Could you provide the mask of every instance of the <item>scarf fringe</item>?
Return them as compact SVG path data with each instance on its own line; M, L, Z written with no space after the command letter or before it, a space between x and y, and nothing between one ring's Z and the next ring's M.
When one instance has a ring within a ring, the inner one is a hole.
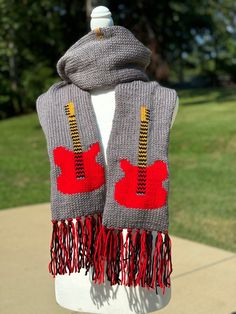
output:
M48 267L49 271L54 277L58 274L62 275L66 273L79 272L81 268L86 268L86 275L92 266L92 278L94 283L101 284L107 279L111 285L140 286L149 289L155 289L157 294L157 287L162 288L163 295L165 292L165 288L170 286L170 276L172 272L171 249L171 240L167 231L163 233L158 231L155 240L155 244L153 244L153 235L151 231L135 229L137 230L128 229L124 241L124 230L120 229L108 228L102 225L102 218L101 214L82 217L84 218L77 217L75 224L72 218L60 221L56 220L52 221L53 227L50 248L50 252L51 258Z

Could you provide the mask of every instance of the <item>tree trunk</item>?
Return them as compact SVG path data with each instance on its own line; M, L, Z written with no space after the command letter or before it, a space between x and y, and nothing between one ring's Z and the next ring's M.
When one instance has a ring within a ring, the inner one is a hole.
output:
M8 61L9 67L9 75L11 83L11 92L12 90L11 96L11 100L13 107L13 109L16 114L20 114L24 113L24 110L20 93L20 85L17 67L16 56L15 50L15 46L13 41L10 41L8 45L9 49L13 52L12 53L9 57Z

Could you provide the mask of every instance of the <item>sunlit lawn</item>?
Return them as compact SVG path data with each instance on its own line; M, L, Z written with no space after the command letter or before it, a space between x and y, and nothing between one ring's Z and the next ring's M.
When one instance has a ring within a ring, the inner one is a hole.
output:
M4 208L49 201L49 191L50 187L48 158L47 156L46 145L42 131L37 118L36 114L31 114L20 117L8 119L0 122L0 162L1 166L0 175L0 208Z
M217 90L184 91L179 93L181 105L176 121L171 133L171 140L170 153L172 182L171 186L170 209L170 230L173 234L220 247L236 251L236 89L221 90Z
M212 90L204 89L197 91L193 90L179 92L180 100L180 109L171 133L171 143L169 152L171 173L170 214L170 233L179 236L231 250L236 251L236 104L236 89L218 89ZM6 208L49 201L50 186L49 175L49 166L45 140L36 115L32 114L21 117L0 121L0 208Z

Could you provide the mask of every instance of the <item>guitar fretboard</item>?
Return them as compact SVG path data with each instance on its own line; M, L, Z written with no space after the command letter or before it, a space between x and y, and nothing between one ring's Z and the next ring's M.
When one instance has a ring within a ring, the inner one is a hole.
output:
M146 167L147 163L147 144L148 130L149 114L150 116L149 108L148 110L145 106L141 106L141 110L140 121L141 119L140 128L139 141L138 160L138 166L141 167Z
M138 177L137 194L145 194L146 186L146 176L147 156L147 148L148 128L148 124L150 115L150 111L147 107L143 105L140 109L140 129L139 138L138 159Z
M75 167L76 177L79 178L83 178L85 177L83 161L83 154L82 147L79 134L75 113L75 107L73 102L69 102L65 107L65 111L68 118L68 119L73 146L75 162Z

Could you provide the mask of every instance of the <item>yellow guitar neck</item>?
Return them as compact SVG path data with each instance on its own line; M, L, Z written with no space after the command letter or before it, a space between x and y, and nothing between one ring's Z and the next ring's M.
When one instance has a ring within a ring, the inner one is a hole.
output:
M76 176L78 179L83 178L85 177L85 173L83 160L82 147L80 140L79 132L76 120L75 111L75 107L73 102L69 102L65 107L66 115L68 116L68 120L70 129L70 132L73 144L74 155L75 163L75 170Z
M75 114L75 108L74 103L70 102L65 107L66 113L68 117L70 132L73 144L73 149L75 153L82 153L82 146L80 140L79 131L77 125Z
M140 118L140 130L139 139L138 158L138 166L141 167L146 167L147 163L147 145L148 129L148 125L150 112L148 108L147 107L143 105L142 107L141 105Z

